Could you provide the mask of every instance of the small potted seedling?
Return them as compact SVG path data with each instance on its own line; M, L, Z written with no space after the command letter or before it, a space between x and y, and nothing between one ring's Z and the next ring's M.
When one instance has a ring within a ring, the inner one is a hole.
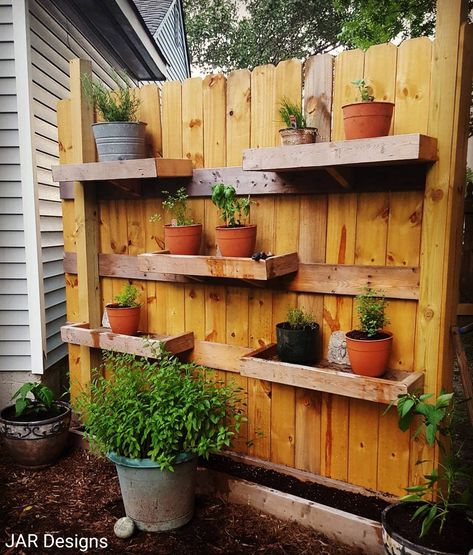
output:
M189 218L187 202L188 196L185 187L180 187L174 195L165 190L161 192L167 196L162 203L163 209L171 215L171 223L164 225L165 248L172 254L187 255L194 255L199 254L202 236L202 224L196 224L190 216ZM161 220L161 214L154 214L150 219L151 222L156 222Z
M317 358L317 349L319 326L311 315L298 308L290 308L287 314L287 321L276 324L277 342L277 350L279 358L284 362L303 364L309 364L315 362Z
M376 101L364 79L359 79L351 82L358 88L361 99L361 102L352 103L342 106L345 132L345 136L346 140L385 136L389 134L394 106L393 102Z
M438 555L469 554L473 546L473 522L471 518L473 507L473 473L466 463L463 453L463 444L454 445L454 438L462 438L455 424L460 421L456 402L453 393L442 392L435 400L432 394L411 393L400 395L397 400L398 424L402 432L410 432L412 423L417 421L418 427L411 437L416 438L421 437L423 442L440 453L440 462L426 475L421 483L406 488L407 492L398 503L391 505L382 512L382 530L385 549L387 554ZM419 460L417 464L424 464L432 461Z
M146 154L145 133L146 122L136 121L137 112L141 102L129 83L126 75L116 74L114 79L117 87L115 91L110 90L102 83L94 80L85 74L82 78L82 87L85 95L93 104L99 115L104 121L92 125L94 135L96 143L99 161L106 161L136 159L144 158Z
M130 284L126 284L115 298L116 302L106 305L107 316L113 333L128 335L136 335L139 326L140 316L140 311L141 307L138 301L139 292L136 286Z
M217 226L216 231L216 242L222 256L227 257L251 257L255 249L256 237L256 230L257 226L254 224L245 224L246 220L249 216L251 203L250 196L237 198L235 187L219 183L212 186L212 201L216 207L220 210L220 217L225 223L221 226Z
M356 297L358 315L360 322L360 329L350 331L346 335L347 352L353 372L360 375L378 377L384 374L391 353L393 334L383 329L389 322L385 314L385 309L388 304L381 291L366 287L361 294Z
M279 130L282 145L291 145L308 144L316 142L317 129L315 128L307 127L306 120L301 108L301 106L284 98L280 104L279 113L281 119L287 127Z
M66 445L71 415L71 409L67 403L54 399L54 394L48 387L40 383L27 382L23 384L15 393L12 398L15 404L7 407L0 412L0 434L3 438L3 444L16 464L33 469L44 468L54 463L63 451Z

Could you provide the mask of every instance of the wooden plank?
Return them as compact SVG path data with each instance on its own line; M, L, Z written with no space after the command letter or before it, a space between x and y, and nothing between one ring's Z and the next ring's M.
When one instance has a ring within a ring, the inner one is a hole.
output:
M138 267L143 272L155 272L165 274L171 274L212 277L244 279L249 280L266 280L296 272L298 267L298 259L297 252L272 257L265 260L254 261L250 258L195 256L145 253L138 256Z
M148 84L138 88L138 93L140 97L139 116L139 120L146 122L146 137L147 155L153 158L162 156L161 110L161 104L160 91L158 86L154 84Z
M340 141L259 149L248 149L243 153L243 170L266 171L299 171L322 167L372 165L406 163L419 163L434 162L437 158L437 140L429 136L418 134L394 135L372 139L359 139L347 141Z
M59 182L66 181L98 181L121 180L148 178L161 178L192 177L192 164L189 160L183 159L147 158L146 159L130 160L123 160L61 165L52 167L53 176L53 180Z
M304 68L304 110L307 123L308 126L317 128L317 142L323 142L330 141L331 135L332 98L333 76L333 68L334 58L329 54L320 54L310 57L305 61Z
M351 548L375 555L382 555L384 551L381 535L381 525L377 522L350 514L333 508L247 481L236 479L221 473L200 468L198 475L198 492L210 495L216 495L222 497L228 502L251 506L256 509L284 520L295 521L302 525L316 530L332 541L350 546Z
M276 383L280 383L363 400L386 404L396 401L398 395L416 391L422 386L423 374L390 370L382 378L373 378L361 376L352 373L348 367L342 367L338 365L331 365L325 361L320 362L317 366L313 367L282 362L277 359L275 345L272 344L242 358L240 369L240 374Z
M154 358L160 353L161 345L168 351L173 354L177 354L192 349L194 345L194 339L193 332L188 332L174 336L170 336L158 334L138 336L131 336L113 333L109 328L89 328L89 324L75 324L61 327L61 337L64 342L85 346L93 348L132 354L139 356Z
M469 416L470 423L473 427L473 386L469 368L469 366L465 351L459 331L458 327L454 326L452 329L453 340L454 344L456 357L460 372L463 389L463 396L466 400L467 412Z
M226 150L227 166L235 165L240 166L242 162L243 150L250 147L251 122L251 75L250 71L246 69L230 72L227 78L226 121Z
M182 139L182 84L178 81L167 81L163 84L162 93L162 138L163 158L169 158L174 157L179 158L183 158Z
M459 305L458 303L457 314L459 316L473 316L473 304L471 303L460 303Z

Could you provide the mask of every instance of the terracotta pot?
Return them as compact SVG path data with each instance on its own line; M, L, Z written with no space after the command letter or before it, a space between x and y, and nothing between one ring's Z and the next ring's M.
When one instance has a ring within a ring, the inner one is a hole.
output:
M317 128L302 128L298 129L290 128L285 128L279 130L282 145L295 145L315 143L316 142Z
M109 322L113 333L128 335L136 335L139 327L140 315L140 306L131 308L129 307L121 307L117 304L110 304L106 306Z
M372 377L378 377L383 375L387 366L391 351L393 338L392 333L382 331L387 337L380 339L367 340L361 339L354 339L349 336L350 332L346 333L346 342L348 354L351 366L353 372L360 375Z
M250 257L254 252L256 240L256 224L237 227L216 226L216 241L222 256L227 257Z
M170 251L171 254L188 255L197 255L200 251L202 235L202 224L194 224L183 226L173 226L168 224L164 226L165 248Z
M389 134L394 106L394 103L388 102L359 102L342 106L345 131L345 136L346 140L365 138L385 136Z

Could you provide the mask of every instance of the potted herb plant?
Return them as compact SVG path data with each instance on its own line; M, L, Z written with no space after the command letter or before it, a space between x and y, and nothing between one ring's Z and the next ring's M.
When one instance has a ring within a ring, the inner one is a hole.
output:
M0 412L0 433L3 437L4 446L16 464L33 469L44 468L54 463L63 451L66 445L71 417L71 409L67 403L54 399L54 394L46 385L29 382L23 384L15 393L12 398L15 404L7 407Z
M287 321L276 324L277 344L277 350L279 358L285 362L304 364L309 364L315 362L317 358L317 349L319 326L315 321L312 315L298 308L290 308L287 314Z
M197 224L189 217L187 204L188 196L185 188L181 186L174 195L165 190L161 192L167 196L162 203L164 210L170 213L172 218L171 223L164 226L165 247L171 254L190 255L194 255L199 254L202 237L202 224ZM150 219L151 222L161 221L161 214L154 214Z
M358 88L361 98L361 102L347 104L342 107L346 140L385 136L389 134L394 107L394 103L388 102L375 101L374 96L370 95L370 90L366 84L364 79L359 79L351 82Z
M397 503L385 509L382 516L383 539L387 555L394 555L402 553L412 555L468 555L473 547L473 521L470 514L473 509L473 470L466 468L462 459L462 446L453 445L455 426L458 416L457 406L453 394L442 392L435 400L432 394L407 394L399 396L397 406L399 427L404 432L409 431L412 421L419 421L419 426L413 437L421 435L429 447L437 446L441 457L440 464L424 477L424 482L407 488L407 494ZM427 463L420 460L418 464Z
M88 76L82 76L82 86L84 93L90 100L104 121L99 123L92 124L93 131L96 143L99 161L106 161L136 159L144 158L146 154L145 129L146 123L135 120L140 100L135 94L128 82L127 76L116 74L115 81L117 86L116 90L109 90L103 83L94 81ZM125 83L120 81L120 76Z
M279 130L282 145L294 145L316 143L317 128L307 127L306 120L302 110L301 106L294 103L285 98L280 104L279 113L281 119L287 127Z
M212 186L212 201L216 207L220 210L220 217L224 222L224 226L217 226L216 231L216 242L222 256L233 257L251 257L255 249L257 225L253 224L245 224L245 220L249 217L251 203L250 196L241 198L237 198L235 188L230 185L225 185L221 182Z
M113 333L128 335L136 335L139 326L140 316L140 311L141 307L138 301L139 292L136 286L129 284L125 284L120 293L115 298L116 302L106 305L107 316Z
M173 529L185 524L193 517L197 456L207 458L209 454L230 445L234 432L238 431L242 417L237 389L218 383L207 375L204 368L182 362L165 352L153 361L127 354L109 352L104 354L104 365L112 374L107 380L99 371L97 377L78 397L78 408L83 416L86 434L92 449L106 455L116 466L126 513L142 531L159 531Z
M385 314L385 310L388 303L381 292L371 288L366 287L361 294L356 297L358 314L360 322L360 329L351 331L346 334L346 342L348 355L353 372L360 375L378 377L384 374L391 353L393 334L383 329L389 322Z

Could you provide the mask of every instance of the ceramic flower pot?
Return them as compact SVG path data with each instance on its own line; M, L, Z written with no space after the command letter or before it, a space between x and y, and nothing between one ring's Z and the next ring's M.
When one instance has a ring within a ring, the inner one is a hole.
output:
M67 442L71 417L71 407L66 403L57 400L53 405L56 409L44 414L32 414L28 417L24 415L15 417L15 405L9 406L2 410L0 414L0 433L3 437L4 446L17 465L34 469L44 468L53 464L63 452Z
M301 364L310 364L316 361L317 355L317 343L319 328L318 324L307 326L302 329L295 329L291 328L288 322L283 322L276 325L277 343L277 352L281 361L285 362Z
M106 306L109 323L113 333L128 335L136 335L138 331L140 318L140 311L141 307L122 307L114 303Z
M316 142L317 128L286 128L279 130L282 145L295 145L315 143Z
M202 236L202 224L191 224L193 225L180 226L164 225L165 248L172 254L187 255L197 255L200 251Z
M380 332L384 337L377 339L357 339L352 336L360 334L356 331L351 331L346 334L346 343L348 355L353 372L360 375L372 377L380 377L385 373L392 347L393 335L389 332Z
M253 224L239 227L234 227L218 226L216 229L216 241L219 248L220 252L223 257L250 257L254 252L256 240L256 232L257 226Z
M389 133L394 107L394 103L388 102L361 102L344 105L342 108L344 121L345 135L346 140L387 136Z

